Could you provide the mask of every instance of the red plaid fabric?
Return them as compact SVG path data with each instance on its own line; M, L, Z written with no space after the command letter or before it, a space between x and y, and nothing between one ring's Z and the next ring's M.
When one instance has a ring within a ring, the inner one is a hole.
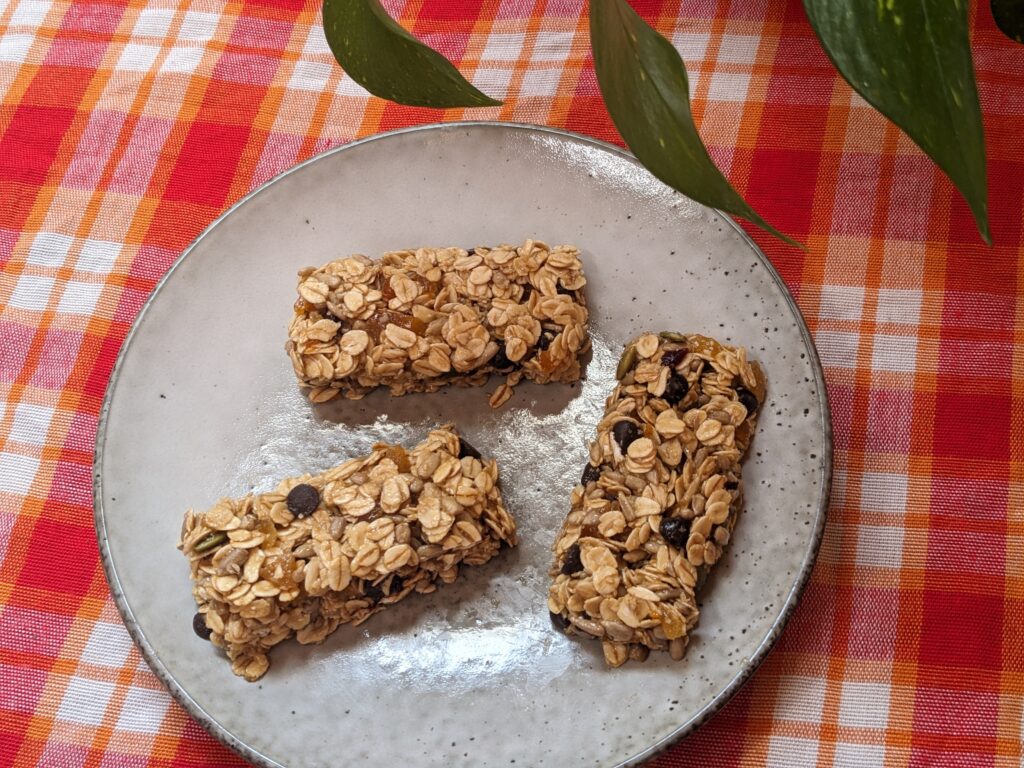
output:
M745 688L710 723L654 762L660 766L1020 766L1024 693L1024 154L1024 49L999 35L983 1L972 11L973 41L988 144L993 248L982 246L963 200L910 141L851 92L826 61L797 0L644 2L637 10L677 45L690 69L696 117L719 165L768 219L809 246L806 254L752 231L794 293L818 342L832 399L836 446L834 494L822 551L804 599L776 648ZM584 3L561 0L395 0L388 8L408 28L458 62L467 77L506 105L470 113L402 108L370 98L332 63L314 0L8 0L0 11L0 764L16 766L217 766L241 762L200 730L166 694L136 653L111 603L93 540L90 475L97 416L114 358L139 308L181 249L227 206L268 178L323 149L389 128L466 116L550 124L617 141L600 99L589 54Z

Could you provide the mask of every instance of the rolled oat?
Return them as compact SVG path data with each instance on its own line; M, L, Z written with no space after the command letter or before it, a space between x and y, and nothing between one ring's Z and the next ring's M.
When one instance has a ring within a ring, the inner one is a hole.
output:
M626 346L617 370L618 384L608 400L580 482L572 492L570 511L555 542L548 605L554 619L567 633L601 639L607 664L618 667L628 659L644 660L650 650L668 650L673 659L681 659L699 613L695 592L729 541L743 502L741 463L756 427L757 413L766 395L765 377L758 363L748 360L744 348L726 346L708 337L667 332L642 335Z
M481 386L491 373L506 374L506 380L490 398L491 407L498 407L509 399L513 389L523 378L540 383L577 381L580 377L580 359L589 347L584 275L577 248L567 245L552 247L529 239L520 247L420 249L387 253L376 262L358 254L300 271L296 304L286 347L301 386L314 402L326 402L340 395L356 400L379 386L387 386L393 395L434 391L449 384Z
M225 650L235 673L251 681L260 678L269 667L268 650L294 635L301 644L318 643L342 623L358 623L412 593L428 593L456 579L460 564L479 565L491 559L503 545L516 545L515 523L503 505L496 462L482 458L450 426L435 430L410 452L396 445L378 445L369 456L348 461L321 474L283 480L273 492L223 500L205 512L187 511L178 546L189 559L194 596L200 610L192 622L197 633Z

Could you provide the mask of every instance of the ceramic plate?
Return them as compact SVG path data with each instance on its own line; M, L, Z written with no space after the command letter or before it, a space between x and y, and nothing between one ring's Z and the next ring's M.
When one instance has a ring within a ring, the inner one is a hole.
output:
M96 452L95 509L102 556L117 604L144 656L175 697L213 734L257 764L272 766L372 765L585 766L636 764L694 728L724 703L765 655L799 596L819 543L828 491L831 453L827 402L817 358L802 319L776 273L738 226L666 189L622 150L568 133L510 124L449 124L385 134L320 155L271 181L222 216L187 250L156 289L125 343L106 397ZM318 647L286 643L274 650L270 672L256 684L237 678L214 647L194 636L187 562L175 548L184 509L208 507L221 496L271 489L280 477L325 469L382 441L415 442L433 425L454 420L473 445L499 460L508 507L518 520L522 544L430 596L409 599L356 628L343 627ZM702 617L683 663L655 653L647 663L606 669L599 643L569 639L551 628L545 601L551 546L583 464L624 341L645 329L701 332L748 348L766 369L770 392L744 472L748 501L730 546L702 594ZM580 386L521 386L503 410L486 405L490 387L392 399L379 391L361 401L312 406L300 393L283 349L298 269L352 253L376 254L405 247L515 243L527 238L579 245L585 258L594 350Z

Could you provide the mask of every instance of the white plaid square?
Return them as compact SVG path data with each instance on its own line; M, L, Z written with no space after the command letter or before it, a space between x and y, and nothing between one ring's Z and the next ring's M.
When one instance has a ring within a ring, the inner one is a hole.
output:
M814 768L817 763L818 741L789 737L776 736L771 738L766 763L766 768Z
M908 485L907 476L890 473L865 472L862 477L861 486L861 507L866 511L887 513L901 516L905 513Z
M569 56L574 36L573 32L558 32L540 31L537 36L531 57L532 61L551 61L564 62Z
M131 639L123 626L99 621L94 626L81 657L82 661L86 663L101 666L115 668L122 666L128 657L132 647Z
M57 713L57 719L95 726L101 724L109 700L114 690L114 684L74 676L70 681Z
M703 61L710 37L708 33L685 33L681 32L673 36L672 41L682 57L686 61Z
M885 764L885 749L883 745L867 744L856 744L839 742L835 746L834 765L838 768L876 768Z
M916 290L884 289L879 290L877 302L876 317L877 322L884 323L918 324L922 297L921 292Z
M101 274L107 274L112 271L115 262L122 248L121 243L89 239L84 242L81 249L75 266L77 270Z
M860 287L827 285L822 287L821 292L819 315L822 319L847 320L860 320L862 315L864 298L864 289Z
M856 556L856 560L859 565L884 568L897 569L902 566L902 552L904 536L903 528L894 526L875 526L862 524L857 527L858 541Z
M188 11L184 17L178 33L179 40L200 40L204 41L212 39L217 27L220 18L219 14L194 11Z
M365 97L369 95L367 91L362 86L357 83L346 73L340 80L336 90L339 95L355 97Z
M155 734L159 733L161 725L170 703L170 696L162 691L132 687L126 697L116 727L117 729L144 733Z
M712 76L708 94L709 99L715 101L725 101L742 102L746 100L750 82L750 75L746 73L732 73L716 71Z
M872 365L875 370L884 370L904 372L913 372L916 368L917 338L913 336L896 336L879 334L874 337L874 344L872 356Z
M760 37L753 35L731 34L723 34L718 53L718 61L742 64L753 64L755 60L760 41Z
M321 24L316 24L311 27L302 50L303 54L313 57L332 56L330 48L327 42L323 28Z
M22 274L19 278L14 290L8 301L9 306L27 310L40 311L45 309L55 282L55 278L26 274Z
M94 312L98 300L102 292L103 285L99 283L89 283L74 281L69 281L65 286L58 305L58 311L70 314L90 315Z
M827 366L846 368L852 369L856 367L859 338L857 334L844 332L820 331L816 335L815 339L823 364Z
M516 61L522 51L525 36L521 33L514 34L489 34L481 57L481 61Z
M851 682L843 682L838 720L844 726L860 728L885 729L888 720L891 690L889 685L885 683Z
M74 238L64 234L48 232L40 232L35 238L29 250L27 262L36 266L55 267L63 265L66 261Z
M475 86L487 95L497 99L504 99L507 94L512 70L480 67L473 74L472 81Z
M171 9L157 8L143 8L139 14L138 18L131 34L132 38L147 37L164 38L167 33L175 13Z
M311 91L322 91L325 87L333 66L329 63L317 61L300 61L296 63L288 84L288 88Z
M15 409L13 422L9 436L10 441L36 445L43 445L55 410L50 407L24 403L19 403Z
M39 460L33 457L3 451L0 455L0 492L8 492L24 496L28 494L30 487L39 467Z
M561 75L560 70L550 69L533 69L527 71L523 77L520 90L522 96L552 96L557 90Z
M175 72L192 73L198 68L204 53L204 49L200 47L184 46L175 46L168 52L160 68L162 72Z
M160 51L158 46L133 43L126 44L114 69L133 71L146 72L150 70Z
M13 62L20 63L25 61L30 50L34 37L28 34L4 34L0 36L0 61Z
M825 681L820 678L797 676L786 676L781 680L776 698L776 702L774 714L777 719L810 722L818 722L821 716L825 692Z
M18 3L13 12L10 19L10 28L22 26L31 27L38 27L42 25L48 11L53 7L53 3L36 0L23 0Z

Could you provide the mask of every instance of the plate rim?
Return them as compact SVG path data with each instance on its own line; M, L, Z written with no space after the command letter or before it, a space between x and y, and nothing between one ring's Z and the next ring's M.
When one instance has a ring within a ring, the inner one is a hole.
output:
M103 489L103 460L109 412L123 363L134 338L148 310L168 280L202 240L237 209L283 178L327 157L365 144L411 133L471 129L517 131L552 135L594 146L644 168L631 152L611 143L560 128L517 122L468 120L414 125L357 139L323 151L277 174L245 195L214 219L182 252L156 284L137 314L120 348L108 381L98 419L93 462L93 516L101 562L115 605L130 636L147 664L171 695L199 725L218 741L260 768L287 768L280 763L247 744L233 734L199 704L176 680L149 643L122 591L120 578L109 551ZM717 209L704 206L741 236L782 292L789 309L793 312L808 354L821 405L820 429L825 442L818 464L821 480L812 530L797 576L771 626L759 645L719 694L664 737L614 766L618 768L637 766L659 754L703 725L733 697L765 659L786 626L810 578L821 543L828 512L833 470L833 435L830 403L820 358L803 314L782 278L758 245L738 223Z

